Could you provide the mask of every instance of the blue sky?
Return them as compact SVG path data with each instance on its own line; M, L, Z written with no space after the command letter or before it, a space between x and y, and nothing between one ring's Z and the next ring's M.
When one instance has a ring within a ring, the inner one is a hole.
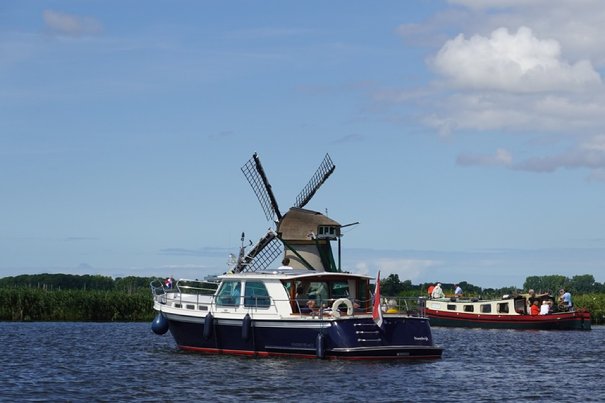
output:
M347 228L343 240L343 268L384 277L393 272L414 283L466 281L484 287L522 286L526 276L593 274L598 282L605 282L605 131L605 94L603 90L605 7L597 0L577 2L550 0L327 2L259 1L20 1L2 1L0 17L0 276L42 272L199 278L225 271L228 253L237 253L242 231L255 242L270 226L239 168L257 151L283 211L290 205L328 152L338 168L306 207L324 212L343 224L359 221L360 225Z

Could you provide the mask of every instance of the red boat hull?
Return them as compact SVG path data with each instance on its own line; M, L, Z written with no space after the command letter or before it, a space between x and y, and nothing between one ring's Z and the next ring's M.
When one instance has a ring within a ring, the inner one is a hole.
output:
M430 319L431 326L459 327L476 328L511 329L554 330L591 330L591 320L590 313L582 311L564 312L546 315L505 315L450 312L433 310L427 307L424 314Z

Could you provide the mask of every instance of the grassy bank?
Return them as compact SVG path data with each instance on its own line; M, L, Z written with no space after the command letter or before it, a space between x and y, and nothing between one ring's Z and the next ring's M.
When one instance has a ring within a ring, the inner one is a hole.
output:
M0 290L0 321L149 321L153 320L152 299L148 290L141 290L131 293L120 291L81 290L57 290L51 291L35 288L5 288Z

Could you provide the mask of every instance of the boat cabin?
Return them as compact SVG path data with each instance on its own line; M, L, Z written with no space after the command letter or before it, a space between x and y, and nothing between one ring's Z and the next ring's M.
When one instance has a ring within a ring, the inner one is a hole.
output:
M330 273L324 272L316 273L297 269L268 272L251 272L222 275L217 282L180 280L172 290L156 290L156 298L161 304L186 310L193 314L196 310L200 316L209 312L218 312L238 314L247 313L264 316L281 315L313 315L337 309L343 313L366 313L371 311L370 277L346 273ZM340 303L334 306L337 300Z
M549 307L549 313L556 312L557 308L554 304L554 299L548 294L534 295L536 294L520 294L518 295L504 295L501 299L491 300L450 298L432 299L426 300L425 305L429 309L470 314L499 315L529 315L531 305L535 300L541 306L545 300Z

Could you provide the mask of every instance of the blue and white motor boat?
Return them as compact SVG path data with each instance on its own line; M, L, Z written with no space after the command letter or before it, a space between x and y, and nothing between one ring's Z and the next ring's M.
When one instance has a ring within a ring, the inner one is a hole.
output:
M343 271L340 266L340 242L342 225L318 212L303 208L335 168L328 154L314 176L298 197L295 205L282 217L257 155L242 168L269 219L277 224L246 253L242 233L242 247L230 270L213 281L179 280L173 288L167 290L160 282L152 283L154 310L158 313L152 324L153 332L160 334L170 331L179 349L203 353L244 355L261 357L274 356L310 357L340 359L433 359L442 357L442 349L434 344L428 318L418 313L391 313L381 302L378 280L375 288L371 283L372 277ZM279 255L286 264L276 268L269 267ZM338 261L334 258L331 241L338 241Z

